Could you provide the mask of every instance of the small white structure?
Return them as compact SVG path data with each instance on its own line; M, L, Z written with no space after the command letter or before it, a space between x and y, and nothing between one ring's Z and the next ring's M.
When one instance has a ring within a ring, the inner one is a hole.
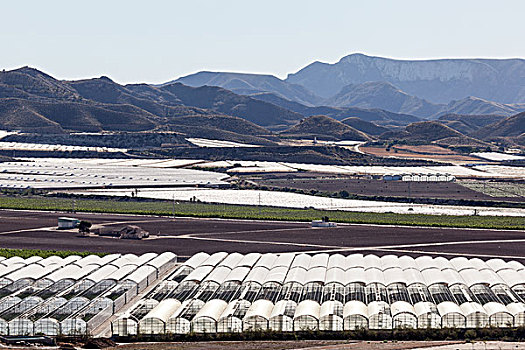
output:
M58 220L58 228L61 229L73 229L78 227L80 223L80 220L75 218L63 217L59 217Z

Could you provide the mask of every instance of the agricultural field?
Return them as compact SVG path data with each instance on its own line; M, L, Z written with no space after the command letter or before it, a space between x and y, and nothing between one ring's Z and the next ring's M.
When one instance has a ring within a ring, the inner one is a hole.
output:
M525 198L525 182L507 182L487 181L465 180L460 182L462 186L475 191L482 193L487 196L492 197L496 197L500 198L504 197L513 198L522 202Z
M501 193L495 196L486 194L474 187L462 186L463 182L420 182L390 181L370 179L360 179L340 177L310 177L306 176L300 177L293 177L290 175L276 176L269 177L247 177L247 179L256 183L261 186L273 187L283 189L298 189L314 193L319 192L329 194L345 191L350 195L397 197L408 198L430 198L453 199L476 200L492 200L496 199L504 201L518 201L517 196L511 193Z
M402 145L396 145L389 148L372 146L359 147L359 150L365 153L381 157L392 157L408 159L419 159L458 164L462 164L479 161L479 158L467 155L460 154L451 150L435 145L422 145L418 146Z
M488 258L495 257L525 261L523 254L525 242L525 222L524 218L442 217L400 217L392 214L383 216L385 225L371 224L376 217L369 215L350 215L346 213L332 213L331 220L339 222L336 228L311 228L306 215L317 218L326 213L318 212L289 212L287 217L301 219L284 221L233 219L191 218L150 215L105 214L80 212L72 213L2 210L0 214L0 246L15 249L87 251L99 253L110 253L114 252L139 254L154 252L172 251L183 259L201 251L211 253L223 251L245 253L256 252L267 253L298 252L369 253L380 255L390 254L460 256ZM149 238L138 241L91 235L78 237L78 230L57 230L57 218L65 215L85 220L99 227L119 227L123 225L137 225L151 233ZM468 226L484 228L460 229L447 226ZM261 216L270 217L269 213L262 211ZM499 229L487 229L492 226Z
M508 216L525 216L525 209L519 205L509 206L495 206L491 203L484 206L406 203L378 200L338 198L282 191L230 189L196 188L145 188L139 190L136 196L142 198L178 201L197 201L206 203L227 204L252 207L263 206L296 209L312 208L317 210L380 213L439 215L453 215ZM99 196L130 197L133 191L124 189L94 189L90 190L71 190L66 193L87 196Z
M45 144L30 143L12 142L4 142L0 141L0 150L15 151L45 151L68 152L78 151L85 152L92 152L109 153L126 152L127 149L120 148L102 147L80 146L65 145Z
M190 165L194 162L187 162L164 160L111 159L33 158L15 162L5 162L0 164L0 187L7 188L80 188L115 187L127 187L131 188L170 185L174 186L215 185L225 185L228 175L206 171L177 168L182 165ZM151 166L158 163L160 170Z
M474 216L471 209L467 215L425 215L413 213L407 214L385 213L378 215L373 212L356 212L340 210L321 210L310 208L291 208L263 206L249 206L192 202L187 202L167 200L140 200L129 198L125 199L108 197L99 199L76 197L68 198L39 196L27 197L0 196L0 208L7 209L56 211L68 212L74 208L77 212L112 213L120 213L146 215L211 218L290 221L307 222L327 216L338 222L362 224L397 225L444 227L483 228L492 229L525 229L525 216ZM17 223L16 227L25 229L23 221ZM398 206L403 203L389 203L393 206ZM0 222L0 229L4 223Z
M191 143L199 147L209 147L213 148L232 147L261 147L257 145L256 145L240 143L236 142L219 140L208 139L198 138L187 138L186 140Z
M477 157L493 161L524 160L525 156L521 156L510 154L501 153L495 152L480 152L478 153L471 153L471 155Z

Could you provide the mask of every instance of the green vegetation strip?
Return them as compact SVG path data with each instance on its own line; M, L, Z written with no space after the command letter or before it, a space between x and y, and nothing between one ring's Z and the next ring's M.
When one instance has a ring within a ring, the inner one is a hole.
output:
M152 200L138 200L134 199L105 197L100 199L78 197L72 198L41 196L0 196L0 208L13 209L63 211L69 211L73 208L79 212L93 212L149 215L222 218L297 221L309 221L327 216L333 221L345 223L446 227L525 230L525 217L495 216L473 216L436 215L380 213L373 213L308 209L297 209L273 207L214 204L195 202L178 202L174 205L172 201Z
M46 258L50 256L58 256L64 258L73 255L77 255L82 257L90 255L97 255L102 256L107 254L103 253L79 252L73 251L64 250L66 251L47 250L25 249L14 249L0 248L0 256L7 258L18 256L18 257L27 258L33 256L39 256L43 258Z

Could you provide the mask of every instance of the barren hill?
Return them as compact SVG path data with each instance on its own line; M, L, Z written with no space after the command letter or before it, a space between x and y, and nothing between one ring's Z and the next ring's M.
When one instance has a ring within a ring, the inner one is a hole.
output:
M318 115L320 116L313 116L303 119L300 123L281 133L281 135L299 138L311 138L315 137L326 140L343 140L366 141L371 139L368 135L349 126L341 122L326 116Z

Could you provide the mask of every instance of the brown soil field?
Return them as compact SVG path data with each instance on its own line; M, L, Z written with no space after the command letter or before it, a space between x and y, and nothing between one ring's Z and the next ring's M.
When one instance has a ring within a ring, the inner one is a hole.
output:
M245 253L254 252L338 252L343 254L362 253L408 255L444 255L450 257L460 255L485 259L496 257L525 261L525 231L489 230L340 224L335 228L311 228L309 223L184 218L172 218L145 216L98 214L83 214L0 210L0 247L11 248L70 250L79 251L136 253L173 251L183 259L201 251L211 253L220 251ZM79 237L76 230L56 230L58 216L71 216L90 221L94 224L119 226L125 224L136 224L149 231L153 236L144 240L128 240L97 236Z
M435 161L442 162L466 163L474 161L481 161L477 158L471 157L467 155L463 155L455 153L451 151L453 153L443 153L421 154L409 152L407 148L403 149L398 146L394 146L388 151L383 147L360 147L359 150L367 154L373 155L381 157L392 157L410 159L416 159L431 160ZM423 146L412 146L416 151L418 147L425 147ZM438 146L430 146L440 148L442 148Z
M435 155L458 155L458 153L451 150L450 149L435 145L420 145L416 146L410 145L396 145L392 147L399 150L405 150L409 152L420 153L425 153Z
M344 190L351 194L371 196L383 196L417 198L435 198L454 199L477 200L508 201L522 201L522 198L510 197L493 197L463 186L458 182L413 182L360 179L339 177L325 178L313 177L309 178L303 177L296 177L292 175L273 176L260 179L250 179L262 186L269 186L283 188L294 188L308 191L315 190L322 192L338 192Z

